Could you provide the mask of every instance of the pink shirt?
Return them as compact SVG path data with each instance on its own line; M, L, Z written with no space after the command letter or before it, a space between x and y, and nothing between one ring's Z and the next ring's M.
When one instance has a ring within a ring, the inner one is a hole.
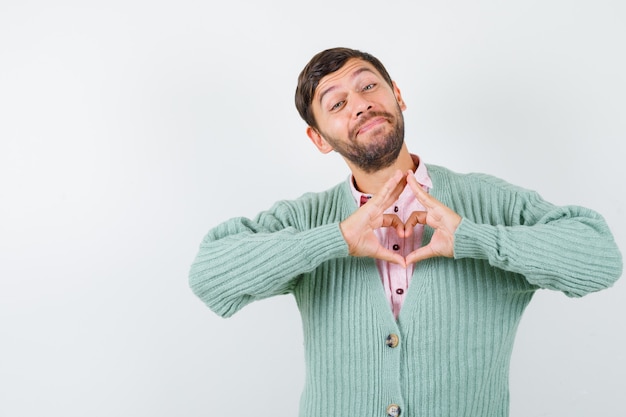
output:
M397 319L411 280L413 269L413 263L406 268L386 261L376 260L377 265L386 295L394 315ZM393 228L380 228L374 232L384 248L399 252L401 256L406 256L422 245L423 225L417 225L412 236L408 238L399 238ZM424 207L418 202L409 186L406 186L396 202L385 211L385 213L395 213L402 221L406 221L413 211L423 211ZM418 156L411 155L417 167L414 175L419 184L427 191L433 187L425 165L421 163ZM355 187L352 176L350 182L353 195L358 205L371 196L360 192Z

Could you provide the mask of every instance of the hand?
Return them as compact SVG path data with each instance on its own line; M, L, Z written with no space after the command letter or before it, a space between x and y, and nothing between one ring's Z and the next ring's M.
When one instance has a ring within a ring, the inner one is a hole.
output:
M428 225L434 229L433 235L429 244L419 248L409 254L406 258L407 264L414 263L430 258L439 256L448 257L454 257L454 234L462 219L459 215L427 193L412 175L412 171L407 173L407 181L414 193L418 201L425 207L426 211L419 211L412 213L406 221L404 236L411 236L413 227L419 224Z
M396 214L384 214L385 210L395 202L406 185L402 172L398 170L383 186L381 190L349 217L340 223L340 228L348 245L350 255L362 257L370 257L389 261L406 267L406 261L402 256L387 249L382 246L374 233L375 230L381 227L391 227L396 229L397 233L404 234L405 226Z

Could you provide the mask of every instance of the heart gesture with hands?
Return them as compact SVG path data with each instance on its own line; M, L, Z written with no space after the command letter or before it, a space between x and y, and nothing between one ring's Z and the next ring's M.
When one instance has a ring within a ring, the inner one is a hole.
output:
M410 171L407 175L407 181L419 202L423 205L426 210L414 212L410 215L405 224L405 233L404 237L410 236L414 227L418 224L428 225L435 230L429 244L421 247L410 253L406 258L407 264L414 263L433 257L454 257L454 234L462 219L459 215L426 192L411 173Z
M347 243L350 255L361 257L370 257L387 261L404 266L429 258L439 256L452 257L454 253L454 233L461 221L461 217L453 211L428 194L416 180L410 170L405 177L399 169L371 199L340 224L340 228ZM418 224L424 224L433 228L434 232L429 244L410 253L406 258L383 247L374 233L376 229L383 227L392 227L401 238L412 236L413 228ZM402 192L408 182L417 200L424 206L426 210L413 212L405 223L397 215L384 213L386 209L394 203Z

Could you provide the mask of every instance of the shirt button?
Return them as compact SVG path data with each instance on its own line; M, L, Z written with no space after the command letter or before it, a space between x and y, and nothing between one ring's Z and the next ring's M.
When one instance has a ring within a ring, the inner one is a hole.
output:
M396 417L400 416L401 412L400 406L396 404L392 404L387 407L387 416L390 417Z
M399 339L397 335L392 333L386 339L386 345L391 348L395 348L397 347L399 343Z
M400 246L398 244L394 244L393 246L393 250L397 250L395 251L399 250Z
M399 288L395 290L396 294L401 295L404 293L404 290L400 288Z

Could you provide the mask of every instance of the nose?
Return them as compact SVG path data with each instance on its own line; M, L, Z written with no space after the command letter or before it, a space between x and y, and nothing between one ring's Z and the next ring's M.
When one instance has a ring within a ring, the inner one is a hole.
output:
M359 117L364 113L372 109L372 105L371 104L367 104L363 106L361 106L357 109L356 116Z
M371 110L373 106L372 102L362 95L358 94L352 98L354 113L357 119L363 114Z

